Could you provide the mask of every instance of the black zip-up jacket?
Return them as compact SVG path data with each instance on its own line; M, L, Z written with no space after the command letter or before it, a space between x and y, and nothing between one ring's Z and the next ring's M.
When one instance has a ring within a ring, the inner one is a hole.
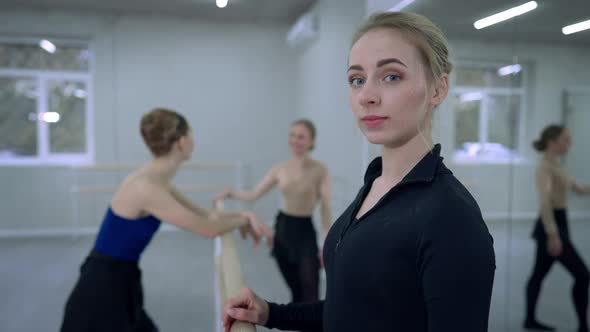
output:
M269 303L269 317L266 327L287 330L310 330L332 332L390 331L409 332L485 332L488 328L488 320L495 268L495 257L492 238L483 220L480 209L472 196L443 163L440 154L440 145L436 145L409 173L402 181L388 192L375 206L357 221L355 217L374 180L381 175L382 165L381 158L375 159L368 167L363 186L354 201L333 225L326 239L323 252L327 279L326 300L314 303L281 305Z

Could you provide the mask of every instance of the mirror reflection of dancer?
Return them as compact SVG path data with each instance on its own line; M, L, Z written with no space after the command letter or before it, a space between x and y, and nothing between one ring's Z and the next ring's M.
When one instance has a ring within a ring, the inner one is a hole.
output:
M590 194L590 187L577 184L574 179L569 176L564 168L560 163L559 158L567 154L571 143L571 137L568 129L558 125L549 125L542 131L541 136L533 145L536 150L544 154L537 168L536 179L540 205L540 216L535 225L533 236L537 244L537 249L534 267L526 289L526 317L523 326L527 329L543 331L552 331L556 329L536 321L536 307L542 283L551 268L556 261L562 264L575 279L572 291L573 300L578 318L580 332L588 332L587 314L588 302L588 292L590 277L588 269L572 243L569 232L567 216L567 192L573 191L579 194Z

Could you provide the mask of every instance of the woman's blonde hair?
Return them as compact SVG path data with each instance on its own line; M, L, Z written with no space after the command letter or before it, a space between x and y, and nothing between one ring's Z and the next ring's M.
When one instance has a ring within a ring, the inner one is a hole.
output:
M372 15L367 20L357 31L353 38L353 45L365 34L370 31L378 29L391 29L399 31L415 45L421 54L424 63L428 68L432 79L436 80L451 72L453 67L449 59L449 50L448 43L442 31L430 20L422 15L405 12L381 12Z
M312 121L308 119L302 118L304 119L299 119L295 121L291 124L291 128L292 127L296 125L301 125L305 127L309 132L312 140L314 142L310 148L309 150L311 151L315 148L316 128Z

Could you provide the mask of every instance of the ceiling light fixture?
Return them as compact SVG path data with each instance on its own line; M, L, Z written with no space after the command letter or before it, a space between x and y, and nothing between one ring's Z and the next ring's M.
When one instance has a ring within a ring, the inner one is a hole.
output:
M221 8L225 8L227 6L228 2L228 0L216 0L216 3L217 7Z
M585 30L590 29L590 20L586 20L578 23L563 27L561 32L565 35L567 35L571 34Z
M498 69L498 75L503 76L507 76L507 75L519 73L522 69L522 66L519 64L512 64L514 65L509 65L502 67Z
M56 50L56 46L51 42L48 40L44 39L39 42L39 46L43 49L49 53L53 54Z
M479 30L492 25L510 19L528 12L534 10L538 5L536 1L531 1L524 4L501 12L479 20L474 23L474 27Z
M411 4L414 0L401 0L398 4L390 8L388 11L393 12L401 11L404 8Z

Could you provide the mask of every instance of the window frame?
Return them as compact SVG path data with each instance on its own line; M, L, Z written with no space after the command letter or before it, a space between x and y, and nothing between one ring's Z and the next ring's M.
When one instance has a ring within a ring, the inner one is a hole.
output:
M456 64L455 69L451 74L451 89L448 93L452 95L473 92L479 92L484 94L484 98L489 98L495 96L520 96L520 107L518 111L518 124L516 128L515 144L515 148L511 149L512 155L508 157L488 156L483 155L471 156L467 156L459 152L464 149L456 145L456 110L453 106L449 104L452 127L453 128L450 139L453 147L453 154L452 159L455 164L502 164L525 163L524 151L526 136L526 118L528 111L529 88L531 65L525 62L518 62L522 67L521 73L522 77L520 87L494 87L474 86L464 85L460 86L456 84L457 74L457 70L462 67L478 68L501 67L515 63L512 61L490 61L468 60L459 60ZM489 111L484 105L480 110L480 121L478 131L480 144L484 144L495 143L489 141Z
M0 43L10 43L37 44L40 39L49 39L57 45L80 45L86 47L90 52L90 56L87 71L64 71L41 69L0 68L0 77L32 79L36 81L37 92L36 109L37 115L47 111L49 106L48 101L49 93L47 83L51 80L63 80L81 83L85 85L87 94L84 99L85 107L85 153L51 153L50 148L50 137L49 124L43 121L36 121L37 127L37 144L38 150L36 156L0 156L0 166L36 166L59 165L76 166L93 164L95 160L94 123L94 87L93 83L94 71L94 60L92 44L88 41L69 39L52 38L48 37L40 38L26 37L20 38L0 36Z

